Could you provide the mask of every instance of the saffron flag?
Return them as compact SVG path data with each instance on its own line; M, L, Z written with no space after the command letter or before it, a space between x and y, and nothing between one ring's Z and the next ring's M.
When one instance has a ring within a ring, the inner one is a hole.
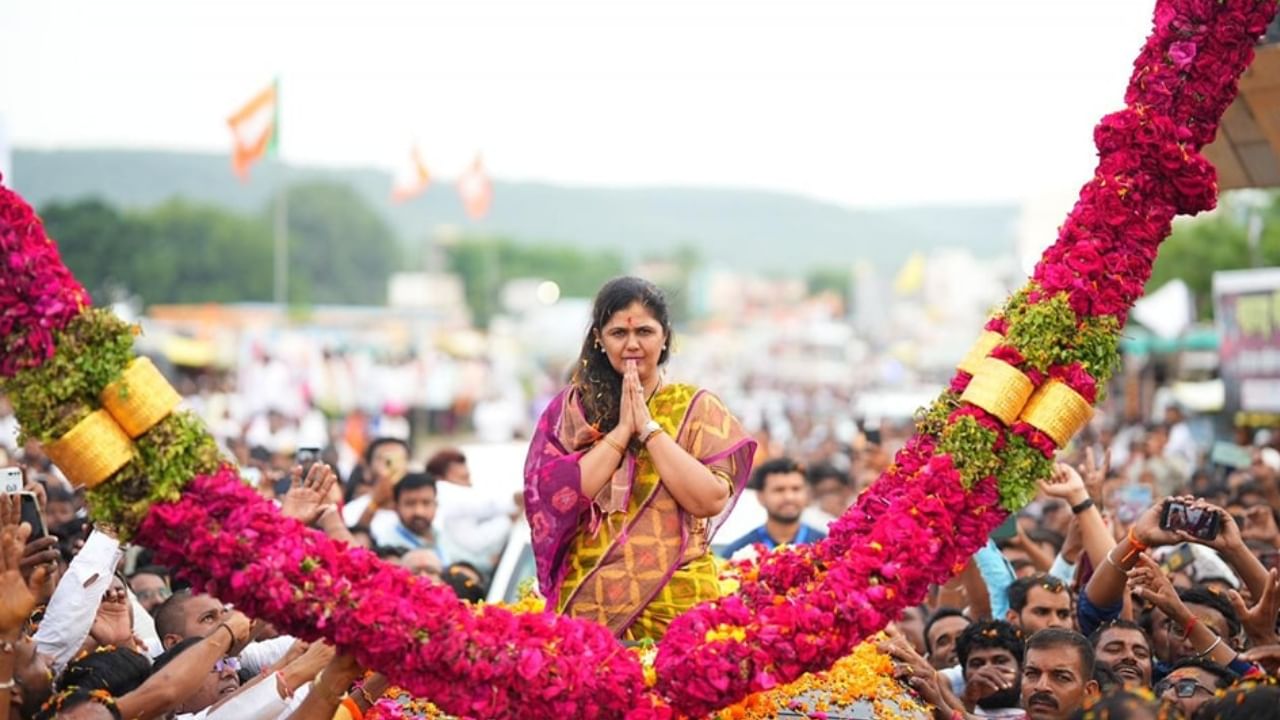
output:
M234 171L242 181L247 181L251 166L264 156L274 156L277 150L279 129L279 85L278 80L260 92L245 105L227 119L233 138L232 163Z
M458 179L458 190L468 217L477 220L483 218L489 210L492 200L492 185L484 170L481 157L478 153L470 168Z
M427 189L430 181L430 175L422 158L419 148L415 145L411 151L408 164L401 167L393 181L391 196L394 203L401 203L419 195Z

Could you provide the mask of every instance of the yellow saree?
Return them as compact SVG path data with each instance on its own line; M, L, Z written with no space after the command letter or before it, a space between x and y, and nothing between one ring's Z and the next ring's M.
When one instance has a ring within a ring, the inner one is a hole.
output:
M526 500L539 568L539 579L550 606L567 615L598 621L626 640L657 639L676 616L700 602L719 597L718 571L710 550L710 539L733 505L715 518L697 519L684 512L664 486L646 450L633 445L610 483L594 499L581 496L580 476L559 461L571 459L575 471L577 457L599 439L586 430L573 391L565 391L562 403L553 402L539 429L554 430L555 442L544 438L546 444L575 451L561 454L532 446L526 472ZM649 401L650 414L680 445L731 484L735 500L748 477L755 445L716 396L687 385L667 385ZM562 507L574 522L558 524L551 516ZM560 485L576 488L579 496L574 504ZM559 535L559 547L551 547L544 541ZM535 462L535 452L542 458L555 456L551 462Z

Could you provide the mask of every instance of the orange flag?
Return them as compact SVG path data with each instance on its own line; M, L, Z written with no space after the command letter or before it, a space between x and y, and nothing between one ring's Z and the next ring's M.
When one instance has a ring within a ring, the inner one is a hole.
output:
M243 181L248 181L251 166L264 156L276 154L279 134L279 84L277 80L258 94L230 117L227 121L233 136L232 165L238 177Z
M468 216L476 220L483 218L487 213L491 205L493 192L491 183L484 170L481 157L478 153L470 168L458 179L458 190Z
M419 195L427 189L430 181L430 175L422 158L419 148L415 145L412 149L410 155L410 163L402 167L393 180L391 197L393 202L401 203Z

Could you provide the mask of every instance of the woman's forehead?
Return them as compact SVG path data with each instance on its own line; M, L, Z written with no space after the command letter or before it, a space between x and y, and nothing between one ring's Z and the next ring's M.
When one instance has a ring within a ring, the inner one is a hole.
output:
M637 302L614 313L607 320L604 326L606 328L637 326L644 325L661 326L647 307Z

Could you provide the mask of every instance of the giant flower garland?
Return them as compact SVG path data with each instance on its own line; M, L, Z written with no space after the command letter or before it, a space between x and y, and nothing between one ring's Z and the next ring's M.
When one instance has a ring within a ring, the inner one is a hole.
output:
M1275 13L1274 0L1157 0L1154 31L1137 60L1123 110L1104 119L1095 133L1099 168L1030 281L989 324L949 388L921 417L917 433L885 473L831 529L827 540L806 550L767 554L743 578L738 594L694 609L674 622L658 648L656 689L650 690L638 663L601 627L565 618L486 607L474 611L440 589L285 520L221 465L212 442L194 418L150 397L169 397L153 373L131 358L131 330L106 312L85 309L87 295L61 263L30 209L15 195L0 188L0 243L9 271L0 274L1 373L25 433L44 442L63 469L89 487L95 517L116 523L197 585L305 639L323 637L453 714L492 717L664 717L675 711L697 717L835 662L958 569L1006 514L1026 503L1054 453L1084 421L1116 362L1116 340L1175 215L1212 208L1216 193L1213 169L1197 152L1210 139L1252 54L1252 45Z

